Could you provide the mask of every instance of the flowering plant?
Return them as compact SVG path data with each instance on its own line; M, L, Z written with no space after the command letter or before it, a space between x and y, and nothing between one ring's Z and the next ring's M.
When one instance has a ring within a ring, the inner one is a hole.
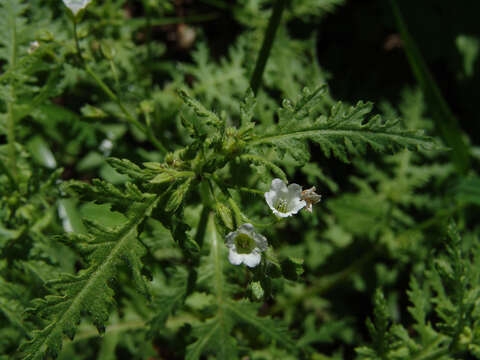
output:
M480 251L475 224L480 180L469 160L477 153L448 112L434 128L432 120L448 107L442 101L425 117L425 105L438 98L441 87L427 85L426 103L420 90L411 88L393 96L395 105L385 102L392 90L379 85L380 103L338 101L342 86L362 83L346 79L340 55L329 63L329 76L322 66L331 53L324 49L332 40L311 29L336 26L336 21L321 22L340 5L353 6L344 0L178 1L0 0L0 359L115 359L342 359L356 356L360 360L463 359L480 357L479 307ZM479 43L471 33L457 38L458 49L448 69L467 64L450 78L472 85ZM414 49L404 29L398 29L397 52L385 46L389 58ZM333 42L334 54L353 49L355 58L369 53ZM432 79L423 63L415 67L424 85ZM449 153L431 137L440 128ZM384 19L388 27L380 34L392 34L391 19ZM363 63L345 59L350 70ZM354 5L355 17L360 16L362 5ZM369 73L371 91L377 74ZM447 217L458 220L459 230ZM321 31L335 37L336 31ZM413 51L409 61L421 52Z
M91 1L92 0L63 0L63 2L72 12L75 17L81 10L82 10L86 8Z
M280 217L288 217L298 213L307 204L305 200L302 200L302 189L300 185L294 183L287 186L281 179L276 178L272 180L271 186L269 191L265 193L265 199L268 205L274 214Z
M229 250L228 260L234 265L239 265L243 263L249 267L255 267L261 262L261 252L265 251L268 245L267 240L265 237L255 232L253 225L249 224L244 224L239 227L237 231L231 232L226 236L226 245Z

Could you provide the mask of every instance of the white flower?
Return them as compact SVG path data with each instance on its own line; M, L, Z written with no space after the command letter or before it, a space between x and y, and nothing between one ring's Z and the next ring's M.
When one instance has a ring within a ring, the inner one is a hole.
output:
M31 42L30 41L28 52L27 50L28 54L31 54L35 52L40 46L39 42L36 40Z
M276 178L272 180L270 191L265 193L265 198L267 203L275 215L282 217L288 217L293 215L307 205L306 201L301 199L302 188L300 185L293 183L287 186L281 179Z
M255 232L253 225L247 223L240 226L237 231L231 232L226 236L226 245L229 250L228 260L234 265L239 265L243 263L249 267L255 267L261 262L261 252L265 251L268 246L267 239L263 236Z
M113 143L112 141L108 139L104 139L101 143L99 147L99 149L103 154L105 156L109 156L113 147Z
M75 17L77 15L79 11L85 8L91 1L92 0L63 0L64 4L71 10Z

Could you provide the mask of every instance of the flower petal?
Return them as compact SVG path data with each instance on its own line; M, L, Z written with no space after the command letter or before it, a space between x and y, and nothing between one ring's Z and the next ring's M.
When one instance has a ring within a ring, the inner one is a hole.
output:
M91 0L63 0L64 4L70 9L75 16L76 16L78 12L84 8L89 4Z
M264 194L266 202L272 210L272 211L274 210L274 206L273 204L277 201L278 195L275 191L269 191Z
M232 248L233 245L234 247L234 241L237 235L238 235L238 231L233 231L235 232L230 232L226 237L226 244L227 248Z
M239 254L236 252L235 248L230 248L228 258L231 264L236 265L240 265L243 261L243 259L245 255Z
M251 235L254 231L254 229L253 225L249 223L245 223L239 227L237 231L251 236Z
M249 267L253 268L254 267L255 267L260 263L261 259L261 254L256 252L252 252L252 253L244 255L243 256L243 263Z
M270 191L281 192L288 192L287 187L284 181L278 178L276 178L272 180L271 184Z
M307 205L307 202L298 198L294 198L289 204L289 213L295 214L300 210Z
M256 244L256 246L259 250L260 251L265 251L268 247L268 243L266 237L262 235L255 232L253 234L253 238Z
M300 198L301 197L302 187L299 185L295 183L292 183L288 185L288 192L289 198L298 197Z

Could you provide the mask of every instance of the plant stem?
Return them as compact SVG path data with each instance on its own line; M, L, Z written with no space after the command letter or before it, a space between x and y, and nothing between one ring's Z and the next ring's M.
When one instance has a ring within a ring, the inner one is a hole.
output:
M263 73L274 41L277 29L280 23L282 14L286 6L288 0L277 0L274 6L273 11L268 24L262 46L255 67L253 74L251 78L250 85L256 95L261 84L262 80Z
M10 89L11 101L7 101L7 122L7 137L8 145L9 161L9 165L11 169L11 174L14 180L15 185L16 184L17 172L16 154L15 143L15 118L13 102L15 98L14 79L10 81ZM16 22L16 18L11 19L11 27L12 47L9 62L9 68L11 69L15 68L16 64L17 54L17 43Z
M77 54L80 62L84 67L86 71L97 83L100 87L107 95L110 99L116 103L124 114L128 122L129 122L138 129L146 135L147 137L160 152L164 154L168 152L161 142L156 138L150 126L146 127L133 117L128 110L124 106L119 98L97 74L93 70L89 65L85 63L83 58L81 54L81 49L80 49L77 31L77 25L76 21L73 21L74 38Z
M150 127L146 127L133 117L128 110L127 110L118 97L98 75L85 63L85 69L87 72L97 83L110 99L116 103L124 114L128 122L144 133L147 137L155 146L158 150L164 154L168 152L163 145L155 136L152 131Z
M81 64L85 63L84 62L81 52L80 46L79 45L79 41L77 31L77 24L76 20L73 20L73 28L75 45L78 58Z
M149 0L145 1L144 0L144 4L146 13L146 25L147 29L146 32L147 52L148 64L150 67L150 65L152 61L152 20L151 11L152 11L149 4Z
M9 163L11 172L11 174L16 184L17 172L16 156L15 141L15 119L13 107L13 102L7 102L8 122L7 135L8 143ZM13 97L14 95L13 84L12 87L11 93Z
M200 218L197 227L195 236L195 240L199 246L201 248L203 244L207 226L208 219L210 211L209 206L205 204L204 203L202 210Z
M398 30L404 43L404 49L412 71L424 94L426 102L431 113L436 127L445 143L452 149L449 154L458 171L463 174L467 173L471 166L470 155L468 146L462 134L462 130L456 118L450 109L441 92L413 38L410 34L399 7L395 0L390 0L391 6Z

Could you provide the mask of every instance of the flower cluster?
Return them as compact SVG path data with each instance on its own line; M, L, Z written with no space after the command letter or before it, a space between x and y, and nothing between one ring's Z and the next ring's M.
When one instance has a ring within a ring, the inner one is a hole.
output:
M315 192L317 188L313 187L302 191L302 187L300 185L293 183L287 186L281 179L276 178L272 181L270 190L264 194L266 202L272 211L277 217L282 218L289 217L298 213L301 209L305 207L307 211L312 212L312 207L321 200L321 196ZM229 261L234 265L239 265L243 263L249 267L255 267L261 262L261 252L265 251L268 246L267 239L256 232L252 224L247 224L242 225L235 231L229 233L226 238L226 245L229 250Z

